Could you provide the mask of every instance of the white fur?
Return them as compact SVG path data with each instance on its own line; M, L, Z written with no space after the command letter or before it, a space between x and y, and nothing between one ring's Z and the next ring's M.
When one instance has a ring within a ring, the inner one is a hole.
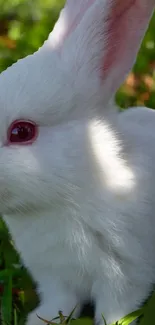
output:
M149 294L155 281L155 214L155 148L155 111L145 108L134 108L119 114L110 99L125 77L132 65L154 8L154 0L121 1L95 0L68 0L53 33L38 52L18 62L0 75L0 106L1 110L0 127L0 210L8 226L15 244L25 264L38 284L38 291L41 296L41 305L29 315L27 325L42 325L36 314L49 320L57 316L59 309L67 316L78 303L77 317L82 304L88 300L94 300L96 307L95 316L96 324L104 324L101 316L103 312L108 324L119 319L140 306ZM34 120L39 126L39 136L33 144L28 146L5 146L8 128L12 121L20 118ZM114 30L110 29L117 20ZM116 50L114 58L111 49ZM123 35L121 26L125 26ZM120 59L119 52L120 47L122 52Z

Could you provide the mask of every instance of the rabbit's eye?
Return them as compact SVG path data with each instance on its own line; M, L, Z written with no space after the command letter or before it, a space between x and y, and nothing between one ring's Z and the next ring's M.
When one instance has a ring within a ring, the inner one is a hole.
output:
M33 143L36 138L38 134L38 130L37 126L34 122L30 121L20 120L16 120L18 121L13 122L9 128L8 131L8 144L29 144Z

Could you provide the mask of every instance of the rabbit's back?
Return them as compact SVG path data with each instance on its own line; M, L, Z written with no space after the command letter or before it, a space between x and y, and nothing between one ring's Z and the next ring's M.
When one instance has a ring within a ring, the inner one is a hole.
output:
M119 124L124 131L127 135L127 136L130 140L132 134L134 138L134 143L138 141L140 146L140 139L142 144L144 141L144 145L141 146L145 146L145 140L150 142L152 137L152 140L155 136L155 111L152 109L145 107L132 107L119 114ZM152 149L152 153L153 153L153 149L151 143L150 144L150 148ZM150 137L150 141L149 140Z
M125 158L133 165L139 164L139 170L144 168L144 174L147 172L153 175L154 171L155 147L154 145L155 141L155 112L153 109L149 109L145 107L140 107L134 108L129 109L124 112L119 114L118 122L119 128L121 135L124 148Z

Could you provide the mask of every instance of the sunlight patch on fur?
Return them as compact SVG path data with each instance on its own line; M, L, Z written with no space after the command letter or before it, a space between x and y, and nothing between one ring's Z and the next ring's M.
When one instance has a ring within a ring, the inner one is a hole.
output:
M126 194L135 188L135 177L133 172L123 159L121 158L120 153L120 144L116 137L115 133L107 124L103 124L103 122L99 122L95 121L90 122L88 131L90 140L91 146L93 150L96 162L99 166L98 170L102 172L100 174L103 178L103 184L106 180L106 183L110 190L116 191L119 194Z

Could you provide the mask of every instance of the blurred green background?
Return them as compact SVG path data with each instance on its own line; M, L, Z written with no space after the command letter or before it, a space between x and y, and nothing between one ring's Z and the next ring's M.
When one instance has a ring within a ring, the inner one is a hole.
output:
M5 69L20 58L24 57L38 49L47 37L57 19L60 10L65 0L0 0L0 72ZM33 289L34 284L24 267L21 267L18 255L14 249L6 228L0 219L0 311L0 316L4 318L5 322L9 323L13 320L13 324L23 324L23 315L37 304L37 298ZM126 108L130 106L145 105L155 109L155 15L154 15L140 50L135 66L124 83L116 94L116 101L121 108ZM155 324L155 314L153 311L155 304L154 296L150 301L149 306L146 310L144 319L141 324L146 325L151 325Z

